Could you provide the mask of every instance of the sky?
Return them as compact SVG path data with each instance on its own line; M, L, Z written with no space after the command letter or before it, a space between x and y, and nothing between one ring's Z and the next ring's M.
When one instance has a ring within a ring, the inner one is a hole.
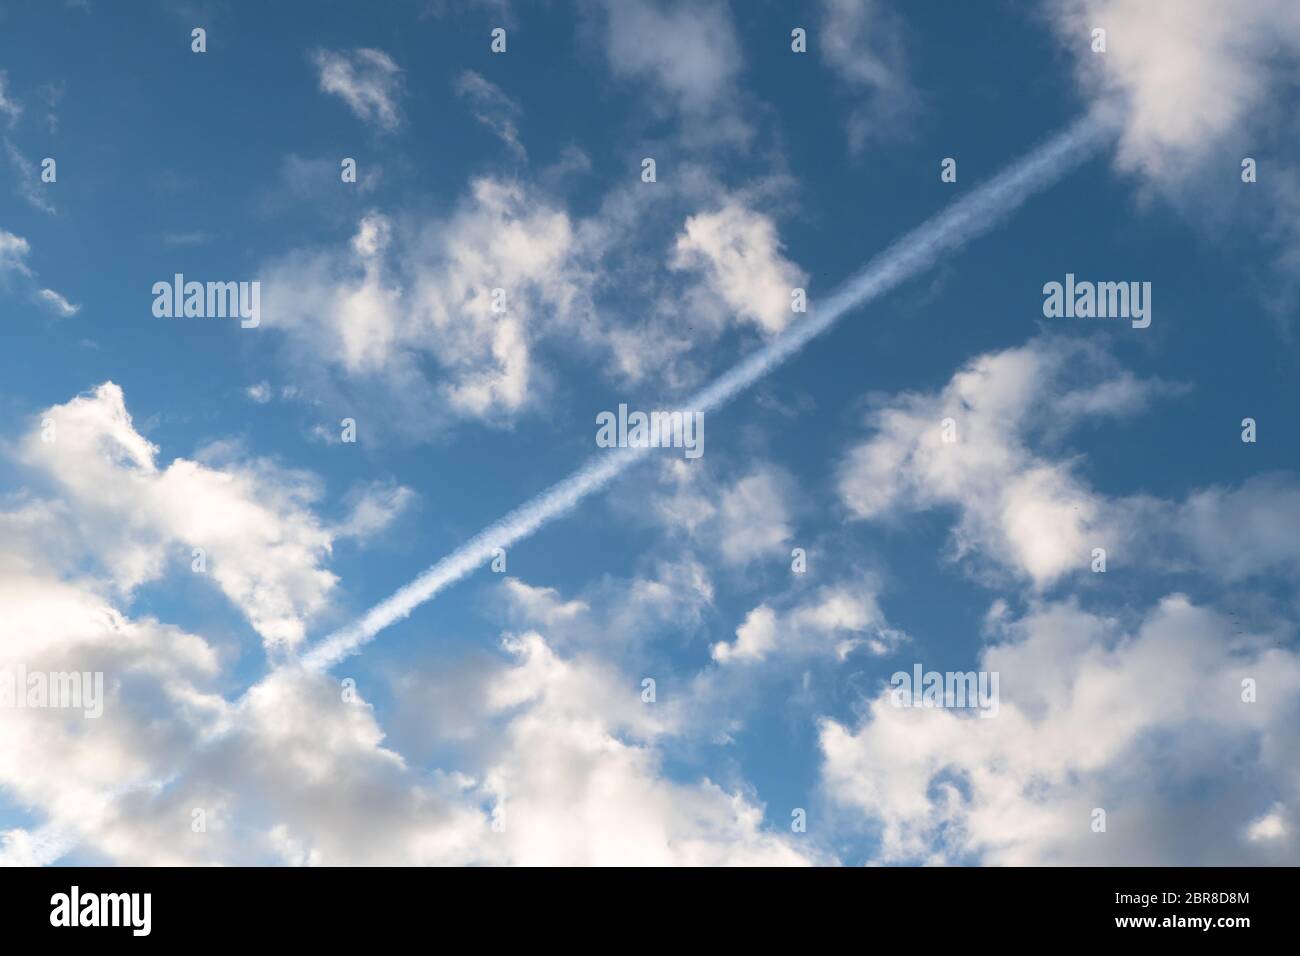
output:
M1300 862L1300 480L1297 306L1300 301L1300 8L1287 0L1028 0L995 4L685 0L410 0L381 4L101 3L0 3L0 802L0 862L22 865L1274 865ZM621 407L703 419L697 447L602 448L597 423ZM5 683L65 673L103 682L96 709L4 693ZM539 516L489 559L503 517L616 462L606 480ZM1051 284L1119 283L1103 318L1050 309ZM901 692L913 674L970 675L991 692L974 701ZM759 369L728 402L698 400L743 361ZM190 314L171 315L175 278L203 284ZM216 315L211 284L232 283L244 313Z

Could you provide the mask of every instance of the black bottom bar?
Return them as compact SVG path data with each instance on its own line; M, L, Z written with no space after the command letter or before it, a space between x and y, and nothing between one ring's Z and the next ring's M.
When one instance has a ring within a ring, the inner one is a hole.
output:
M808 940L846 934L852 939L967 943L988 939L1096 938L1187 941L1197 937L1220 945L1294 928L1294 869L1193 868L1073 869L908 869L730 870L98 869L55 868L0 871L7 939L77 937L79 941L235 943L249 941L343 944L433 933L447 944L454 929L486 942L519 935L534 943L585 940L612 945L676 941L732 943L777 932L806 933Z

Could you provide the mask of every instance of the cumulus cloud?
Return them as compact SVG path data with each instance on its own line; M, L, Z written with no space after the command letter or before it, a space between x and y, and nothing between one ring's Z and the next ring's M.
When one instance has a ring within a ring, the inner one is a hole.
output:
M1260 234L1277 250L1268 280L1254 283L1285 337L1293 335L1291 310L1300 287L1296 279L1300 250L1300 169L1288 156L1300 127L1279 92L1291 88L1300 69L1300 7L1289 0L1262 0L1237 6L1201 0L1050 0L1046 8L1061 42L1076 57L1076 78L1095 109L1111 116L1120 132L1116 161L1120 169L1138 176L1143 193L1167 200L1189 223L1214 237L1238 228ZM1248 156L1260 164L1256 183L1242 184L1240 163ZM1092 53L1092 30L1106 30L1106 53ZM1259 192L1259 202L1242 202L1242 188Z
M698 269L704 273L710 291L740 318L756 325L767 335L778 332L796 317L792 307L792 289L806 286L807 274L784 257L775 226L771 218L732 200L718 210L688 217L674 247L672 267L678 269Z
M63 577L51 549L61 538L54 524L64 517L61 509L33 504L16 512L0 513L0 523L9 531L0 542L0 596L9 610L0 626L0 669L12 675L18 667L49 673L98 672L103 675L100 717L86 718L82 709L4 707L0 714L0 786L16 805L40 809L44 826L32 831L13 830L3 835L5 862L44 864L60 857L85 833L98 831L111 818L113 798L130 789L156 787L209 723L221 719L226 703L212 690L220 658L204 639L148 616L136 618L122 612L92 579Z
M1058 443L1070 426L1088 418L1133 414L1171 386L1137 379L1091 345L1041 338L1020 347L976 357L937 392L875 398L868 417L875 434L844 456L837 479L842 500L853 515L886 523L914 509L951 508L955 555L984 558L1028 584L1028 611L1017 620L1004 599L993 603L977 668L1000 676L1000 708L992 719L952 709L895 707L887 687L863 702L861 721L822 720L823 782L829 797L878 841L877 862L1026 864L1275 863L1294 855L1294 815L1300 792L1293 725L1300 660L1286 644L1292 625L1263 617L1243 630L1240 620L1175 592L1142 614L1109 615L1083 609L1077 599L1046 601L1041 591L1086 563L1094 544L1124 552L1139 540L1147 575L1193 571L1202 583L1240 585L1263 574L1294 578L1300 569L1292 529L1300 525L1300 494L1294 474L1264 474L1237 486L1195 489L1182 500L1105 497L1089 487ZM1218 772L1226 758L1242 769L1226 783ZM1096 808L1106 810L1107 832L1091 830ZM966 671L966 661L951 667L930 658L929 669Z
M774 333L792 319L790 289L807 276L784 255L772 218L760 210L781 187L769 184L733 194L696 166L653 191L617 186L591 215L579 217L528 180L479 176L449 214L432 218L372 211L359 217L349 242L293 251L262 266L263 326L284 332L299 384L313 399L355 410L383 406L382 425L409 440L421 440L467 419L503 426L540 407L552 386L548 356L588 361L620 384L654 383L666 398L695 384L710 368L700 349L737 325Z
M207 669L180 671L172 662L179 652L157 639L123 642L121 633L82 630L76 663L103 668L115 685L97 722L70 716L56 727L51 711L6 711L3 732L32 742L13 752L13 765L0 769L11 792L41 809L48 821L39 830L6 833L7 855L27 854L46 864L76 846L121 865L454 865L495 861L480 802L456 775L417 773L383 743L384 736L364 699L343 700L335 679L282 670L256 686L237 709L209 689L217 677L210 648L194 635L177 636ZM42 725L45 732L27 735L14 719ZM36 608L47 619L49 604ZM214 740L213 727L226 731Z
M688 634L701 630L705 614L712 609L716 591L706 568L691 555L653 563L645 572L626 579L607 577L590 584L577 596L566 600L558 590L525 583L509 577L500 585L499 606L504 612L503 620L515 629L533 629L545 632L549 644L563 653L575 648L603 647L608 654L622 653L637 656L642 648L666 630Z
M402 85L402 71L389 55L378 49L360 48L350 52L344 51L317 50L312 53L312 60L316 67L321 91L338 96L344 100L356 116L366 122L372 122L385 131L399 127L402 118L398 102Z
M998 865L1204 865L1278 863L1295 856L1294 829L1300 781L1295 772L1300 660L1293 651L1273 647L1272 634L1231 637L1227 619L1175 593L1157 604L1134 626L1083 611L1072 602L1035 605L1023 619L1003 623L1002 640L984 649L978 668L1000 674L1000 709L991 720L954 709L893 707L887 688L868 701L859 726L824 719L820 732L824 789L835 803L858 815L879 839L879 862L975 863ZM1096 807L1106 811L1106 832L1092 831ZM1249 703L1242 682L1254 680L1258 698ZM1277 820L1261 827L1270 839L1255 839L1265 814Z
M306 620L323 608L337 579L323 566L331 550L331 536L310 510L320 491L311 476L279 469L265 461L236 461L230 448L212 447L206 461L177 458L164 467L158 463L158 449L134 428L121 388L110 381L79 397L41 412L40 425L21 441L21 459L59 489L60 499L73 511L86 551L95 555L124 594L161 575L173 561L191 564L193 549L202 549L207 574L245 615L269 646L294 646L303 639Z
M246 698L233 728L184 779L189 802L205 799L227 809L216 814L219 824L249 828L262 835L262 844L234 848L235 853L256 857L259 851L276 862L313 865L458 865L495 861L486 820L479 800L467 792L467 781L455 774L421 772L385 744L385 735L362 694L348 701L340 692L337 679L285 669L258 684ZM229 851L207 845L201 857L221 859Z
M7 708L0 716L0 782L11 800L40 811L39 825L0 833L0 856L5 862L50 863L74 848L122 864L458 865L463 864L799 864L824 859L786 833L765 827L763 807L743 783L674 780L664 771L664 744L681 729L679 709L646 706L634 677L591 650L562 654L535 630L507 635L498 661L484 673L469 707L477 714L463 757L445 770L417 767L391 746L361 690L342 694L337 679L287 665L274 670L234 703L226 698L234 656L203 636L123 609L170 539L188 544L195 532L184 520L218 520L227 535L213 559L239 544L257 580L255 599L229 579L222 588L259 623L267 596L286 589L293 544L310 552L323 538L287 472L268 482L260 464L230 463L231 449L162 467L155 447L135 429L117 386L109 384L44 413L53 441L31 436L18 445L25 463L49 475L62 492L56 500L22 496L0 514L0 596L9 611L0 627L0 664L105 674L103 715L91 721L74 711ZM696 614L712 594L697 567L662 566L655 577L611 585L598 603L615 618L592 620L592 603L509 578L502 586L515 614L556 627L653 631L662 621ZM360 489L348 528L360 534L382 524L403 495L388 485ZM394 687L400 703L429 698L419 681ZM103 566L91 575L77 552L97 547Z
M590 609L588 603L576 599L565 602L555 588L533 586L515 578L507 578L502 585L506 593L506 598L526 619L539 622L548 626L572 619Z
M482 776L484 788L494 796L493 813L507 860L524 865L799 865L820 859L789 837L763 827L763 808L741 789L727 789L706 778L694 783L676 783L665 776L657 740L668 730L642 701L636 683L595 660L559 657L539 634L532 632L506 638L503 646L515 663L488 687L487 708L506 716L498 752L489 760Z
M773 210L781 208L791 184L784 177L767 177L739 190L729 188L700 163L685 161L651 189L638 182L618 186L605 196L597 213L576 223L580 242L600 276L602 325L587 338L609 354L608 372L622 383L660 382L662 388L679 392L696 384L710 372L709 347L731 328L752 328L764 333L793 319L789 285L777 297L772 288L804 281L804 272L787 257L777 232ZM736 276L740 269L752 269L750 290Z
M665 490L651 498L652 516L670 533L684 534L697 545L716 554L729 566L742 567L750 563L788 556L790 539L793 533L791 501L795 498L791 478L771 464L761 463L730 484L725 484L703 465L679 460L668 463L660 474Z
M1121 165L1153 177L1183 174L1226 141L1240 140L1256 122L1267 118L1273 107L1269 93L1300 65L1300 8L1287 0L1260 0L1236 8L1209 0L1052 0L1050 7L1061 39L1077 56L1077 75L1084 89L1121 120L1123 130L1118 157ZM1091 52L1091 35L1094 28L1106 29L1107 47L1104 55Z
M477 695L465 701L474 718L457 770L421 770L388 746L372 709L360 696L347 701L329 676L282 669L254 687L237 709L228 708L217 716L228 730L213 742L194 734L188 761L171 752L142 769L160 775L162 765L185 768L164 788L141 786L94 804L98 813L76 820L75 836L115 861L138 864L275 862L302 865L404 864L631 865L803 864L823 858L763 824L763 809L743 787L724 787L705 777L691 784L672 780L664 773L661 744L674 732L663 709L646 707L633 680L596 656L561 656L535 631L505 637L502 658L479 676ZM393 687L400 700L430 696L424 680L403 680ZM28 852L41 831L9 833L10 855ZM188 833L193 807L205 808L206 833ZM245 839L223 838L238 831Z
M842 661L857 648L865 646L874 655L886 655L907 639L904 633L889 626L877 602L877 584L873 579L821 587L808 599L782 610L765 603L751 610L738 628L734 642L718 642L711 646L711 657L720 664L756 663L774 657L789 660L821 656Z
M1131 566L1140 546L1144 564L1154 573L1189 569L1222 581L1237 582L1269 572L1295 577L1300 565L1294 529L1300 526L1300 486L1294 473L1257 475L1235 488L1217 486L1193 490L1180 502L1138 495L1114 498L1097 492L1078 472L1079 459L1059 447L1064 434L1081 420L1137 414L1155 398L1182 393L1185 387L1155 379L1138 379L1096 347L1076 340L1037 338L1026 345L975 357L938 392L878 397L867 421L875 433L847 451L836 470L840 499L853 517L888 525L907 512L951 507L955 512L951 555L979 573L998 567L1042 590L1091 565L1095 547Z
M486 178L474 181L470 198L446 221L430 222L408 234L383 213L366 214L346 248L297 252L271 264L263 273L264 323L287 333L293 352L314 366L325 363L351 382L377 386L382 393L411 410L406 426L418 429L437 419L428 409L444 405L454 417L500 421L514 416L536 400L537 373L531 353L535 327L548 319L552 327L583 321L590 279L576 257L574 230L568 216L529 194L523 186ZM424 371L428 362L441 368L436 383Z
M116 386L110 385L43 413L52 442L23 441L18 448L29 465L52 473L61 493L58 498L12 497L0 513L0 597L9 611L0 625L0 670L102 673L103 693L99 716L84 717L82 709L4 707L0 712L0 783L12 804L35 811L39 824L0 833L0 862L45 865L78 848L96 858L129 865L312 863L328 864L401 863L420 865L494 861L481 799L456 775L416 772L383 743L384 736L364 699L346 700L333 677L288 668L273 672L236 705L226 699L236 655L210 638L129 610L141 563L119 552L165 549L170 539L208 539L214 579L270 638L280 638L292 620L277 616L283 603L294 614L313 601L297 585L324 586L311 555L299 560L323 541L310 514L287 504L302 478L246 462L235 468L180 460L163 469L151 444L135 430ZM81 556L97 549L103 567L88 567ZM249 577L219 576L222 561Z
M1121 550L1127 544L1136 502L1109 501L1088 487L1069 458L1053 460L1032 450L1047 430L1063 428L1083 416L1131 414L1169 388L1159 381L1137 382L1094 347L1077 341L1038 339L1025 346L980 356L967 363L938 394L905 394L883 402L868 415L875 435L849 450L838 467L838 493L851 515L861 519L889 521L901 512L951 506L959 511L953 541L956 556L977 556L1031 580L1037 588L1047 587L1070 571L1088 567L1094 547Z

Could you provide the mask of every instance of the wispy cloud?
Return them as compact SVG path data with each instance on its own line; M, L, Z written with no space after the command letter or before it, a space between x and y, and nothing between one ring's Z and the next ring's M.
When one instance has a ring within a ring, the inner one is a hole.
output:
M47 288L37 291L37 298L58 315L62 317L71 317L80 311L80 305L70 303L66 298L56 291Z
M311 56L318 70L320 89L343 99L358 118L375 124L386 131L396 129L402 121L398 100L402 86L402 72L394 60L387 54L377 49L361 48L351 52L323 50L315 50Z
M526 151L520 140L517 126L522 110L518 103L503 92L499 87L472 70L466 70L456 80L456 92L469 103L476 120L493 131L521 162L527 159Z
M21 115L23 110L22 105L11 97L8 91L8 79L6 71L0 70L0 115L7 117L8 124L11 128Z
M30 252L30 244L24 238L0 229L0 280L4 279L6 273L21 276L26 284L36 281L36 274L27 263L27 258ZM71 303L62 295L56 291L48 288L38 288L31 292L36 301L63 317L75 315L81 307Z
M26 201L34 207L46 213L53 214L57 211L53 204L49 202L47 195L43 190L36 164L27 159L10 140L6 138L4 144L7 156L14 171L15 190Z

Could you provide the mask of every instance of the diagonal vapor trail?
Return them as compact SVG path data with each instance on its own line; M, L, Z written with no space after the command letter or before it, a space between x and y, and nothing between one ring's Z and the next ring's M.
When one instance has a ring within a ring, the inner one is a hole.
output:
M674 406L681 411L706 412L718 409L802 349L811 340L828 329L847 312L872 301L931 266L942 253L961 246L990 229L1030 197L1091 157L1108 138L1110 126L1096 114L1085 116L889 246L808 313L691 398ZM592 458L582 467L474 536L354 622L330 634L302 656L301 663L309 669L327 669L358 650L378 633L488 561L496 548L506 548L527 537L609 483L643 457L647 448L617 448Z
M678 408L693 411L711 411L722 406L800 350L850 310L876 299L929 267L941 255L986 232L1029 198L1093 156L1113 135L1113 126L1095 114L1084 116L979 187L888 246L799 321L742 360ZM281 664L235 701L235 713L214 727L190 756L196 762L200 753L232 732L251 693L278 672L298 666L325 671L372 640L377 634L489 560L497 547L505 548L525 538L602 488L644 456L646 448L618 448L593 458L570 475L482 531L351 624L328 635L297 661ZM79 842L78 828L52 822L36 833L38 845L24 862L48 866ZM187 774L183 768L162 784L171 784ZM0 851L0 866L11 861Z

